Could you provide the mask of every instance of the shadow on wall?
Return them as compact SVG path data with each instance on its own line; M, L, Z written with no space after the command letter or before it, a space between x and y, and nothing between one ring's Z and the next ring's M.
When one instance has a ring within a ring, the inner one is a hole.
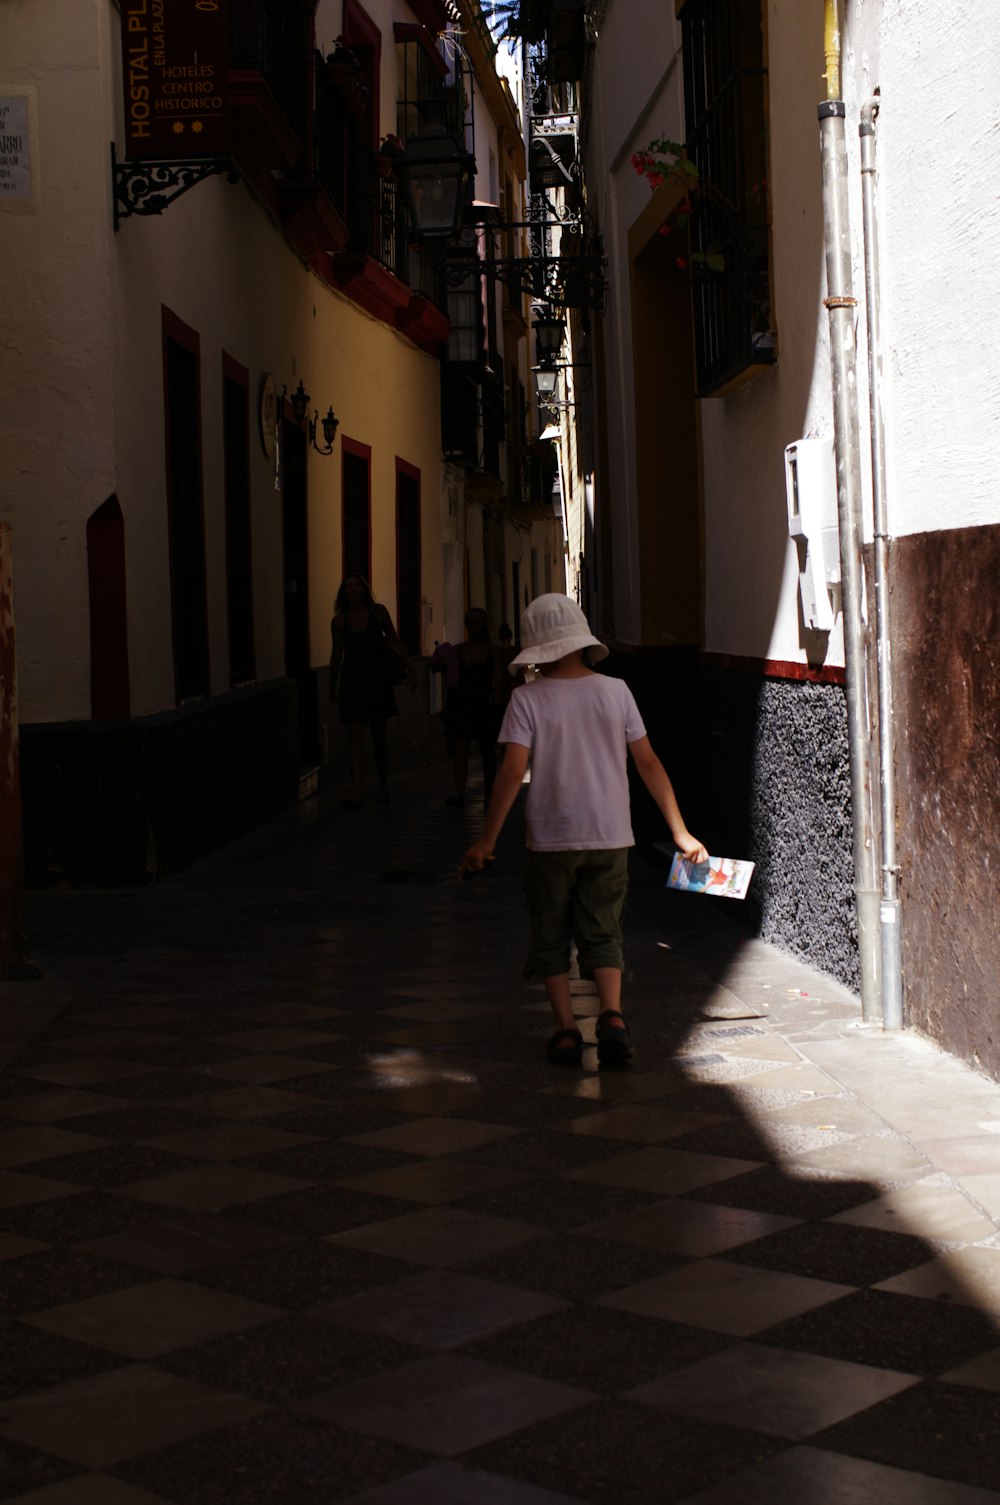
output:
M757 671L712 667L695 649L631 652L615 649L601 668L626 681L634 693L651 741L670 776L687 823L715 855L750 859L757 865L748 895L742 903L710 899L747 930L828 973L856 992L860 987L853 880L846 704L842 687L762 677ZM664 870L669 859L655 845L671 840L659 812L641 781L630 770L634 832L641 857Z

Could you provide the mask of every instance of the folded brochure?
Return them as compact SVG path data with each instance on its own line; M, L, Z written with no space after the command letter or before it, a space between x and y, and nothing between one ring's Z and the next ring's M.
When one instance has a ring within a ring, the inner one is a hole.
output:
M755 865L752 861L710 856L707 862L695 864L683 858L679 852L674 852L666 886L673 889L739 899L745 898ZM671 851L669 847L661 846L660 850Z

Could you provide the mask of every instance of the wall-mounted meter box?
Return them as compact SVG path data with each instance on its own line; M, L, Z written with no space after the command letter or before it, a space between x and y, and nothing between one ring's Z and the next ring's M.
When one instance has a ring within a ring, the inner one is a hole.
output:
M836 465L833 438L802 438L787 446L784 452L789 534L800 542L799 586L804 622L812 630L831 631L835 620L831 591L837 592L840 584L840 567Z

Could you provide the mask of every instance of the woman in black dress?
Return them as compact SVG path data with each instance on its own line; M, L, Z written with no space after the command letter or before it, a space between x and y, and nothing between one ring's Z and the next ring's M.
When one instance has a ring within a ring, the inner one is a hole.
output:
M337 593L331 625L330 700L339 704L339 720L348 727L352 794L343 802L351 808L360 808L363 802L364 740L366 727L370 730L379 782L377 800L381 803L389 802L386 724L389 717L399 714L386 665L388 647L402 662L409 689L416 689L416 672L386 608L376 603L367 581L357 573L346 575Z

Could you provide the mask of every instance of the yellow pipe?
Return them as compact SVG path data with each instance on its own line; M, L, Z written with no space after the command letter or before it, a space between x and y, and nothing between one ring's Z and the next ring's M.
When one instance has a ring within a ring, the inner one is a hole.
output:
M827 84L827 100L833 100L841 98L840 57L841 52L837 0L824 0L825 8L824 35L824 49L826 68L824 76Z

